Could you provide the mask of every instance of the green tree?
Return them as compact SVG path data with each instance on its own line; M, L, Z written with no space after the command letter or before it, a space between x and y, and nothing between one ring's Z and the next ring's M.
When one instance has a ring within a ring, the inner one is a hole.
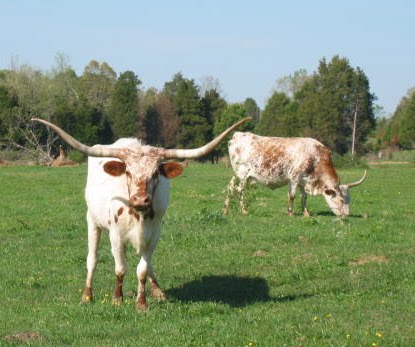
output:
M261 135L266 136L294 136L299 133L298 124L295 112L295 103L284 93L278 92L274 92L268 101L259 121L256 127L256 132Z
M243 104L243 106L248 116L252 117L255 124L259 121L260 117L260 109L256 102L253 98L246 98Z
M402 98L402 99L395 112L390 122L388 130L391 140L390 142L399 144L402 148L407 149L413 149L415 142L415 87L414 89L409 90L406 96Z
M164 94L169 97L175 107L175 111L180 121L180 129L178 135L178 145L187 148L202 146L209 138L212 126L203 111L198 88L193 80L186 79L179 73L174 76L172 81L166 83L163 90Z
M301 90L304 84L310 77L305 69L300 69L291 74L278 79L276 85L275 91L285 93L288 97L293 98L295 94Z
M214 128L214 136L218 136L220 134L233 124L242 119L248 117L247 113L243 105L239 104L231 104L226 107L221 114L219 118L215 123ZM226 138L217 148L218 154L220 156L224 155L227 151L227 142ZM252 131L254 126L253 121L242 124L238 129L238 131ZM228 135L228 141L231 136L232 135Z
M83 74L80 79L82 92L86 97L91 105L98 110L103 112L107 112L110 105L112 95L117 78L117 76L115 72L106 62L100 63L95 60L91 60L88 65L85 66Z
M13 116L16 111L18 107L18 101L17 96L12 94L6 86L0 84L0 142L7 142L9 137L10 132L14 126L13 121Z
M117 138L129 136L136 136L139 128L139 111L138 90L138 86L142 83L132 71L127 71L122 73L121 73L115 85L108 113L108 119L115 137Z
M294 98L298 105L297 115L299 123L304 125L301 135L315 137L337 152L343 154L351 150L352 145L353 129L357 130L355 136L358 148L362 150L366 138L375 125L373 106L374 95L370 93L368 80L361 69L355 69L351 67L347 59L336 56L328 63L325 59L321 60L317 72L310 78L305 81L302 88L295 94ZM356 116L356 124L354 121Z

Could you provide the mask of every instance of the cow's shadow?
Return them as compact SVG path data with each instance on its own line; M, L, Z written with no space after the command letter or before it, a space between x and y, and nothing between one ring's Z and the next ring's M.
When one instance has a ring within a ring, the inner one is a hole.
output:
M330 211L316 211L315 213L311 212L311 216L320 216L331 217L336 218L336 215ZM364 216L359 214L350 214L350 215L345 218L364 218ZM339 218L338 216L337 218Z
M269 288L265 279L257 277L242 277L231 275L213 276L205 276L199 279L188 282L179 287L169 289L167 292L168 297L185 302L213 302L226 304L232 307L241 307L260 302L284 302L296 300L301 297L305 297L310 296L302 294L297 296L283 296L276 298L272 298L269 294Z

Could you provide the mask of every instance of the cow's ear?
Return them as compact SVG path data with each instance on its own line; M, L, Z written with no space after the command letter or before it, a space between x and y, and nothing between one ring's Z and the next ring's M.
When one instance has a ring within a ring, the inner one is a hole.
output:
M176 177L182 174L183 170L183 166L180 163L176 162L167 162L169 163L164 163L160 165L159 169L161 174L167 178L171 179Z
M325 189L324 193L327 195L329 195L333 197L337 196L336 195L336 192L332 189Z
M110 175L113 176L120 176L125 173L126 169L126 164L123 162L112 160L114 161L109 161L105 163L103 167L105 172Z

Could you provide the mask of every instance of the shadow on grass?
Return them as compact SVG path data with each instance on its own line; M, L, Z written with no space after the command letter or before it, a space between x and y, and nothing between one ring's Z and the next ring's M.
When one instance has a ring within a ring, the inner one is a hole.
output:
M311 213L312 216L321 216L336 217L334 213L330 211L319 211L317 212ZM345 218L364 218L364 216L359 214L350 214L350 215Z
M285 296L274 298L270 297L268 283L262 278L240 277L236 276L227 275L223 276L205 276L200 279L189 282L180 287L174 288L167 290L167 295L180 301L187 302L216 302L226 304L232 307L241 307L260 302L287 302L310 296L302 294L301 295Z

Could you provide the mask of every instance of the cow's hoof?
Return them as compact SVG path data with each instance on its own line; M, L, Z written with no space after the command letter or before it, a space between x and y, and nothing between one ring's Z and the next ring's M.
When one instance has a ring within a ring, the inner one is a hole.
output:
M84 304L89 303L93 301L92 288L87 287L85 288L84 289L83 294L81 299L81 303Z
M151 293L152 297L158 299L156 300L162 301L166 300L166 296L164 292L161 289L157 288L155 289L153 289Z
M136 306L136 310L140 312L144 312L148 310L148 306L147 303L141 303L137 302Z
M87 295L83 294L85 295L82 295L81 302L83 304L87 304L92 302L93 300L92 294L91 296Z

